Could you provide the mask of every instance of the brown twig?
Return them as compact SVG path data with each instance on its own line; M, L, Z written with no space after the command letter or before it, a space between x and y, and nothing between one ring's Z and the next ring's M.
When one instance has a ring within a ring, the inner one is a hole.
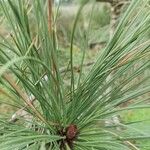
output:
M52 0L48 0L48 27L50 33L52 29Z
M98 2L102 2L113 3L113 0L95 0Z
M71 69L66 67L62 67L61 69L60 67L60 73L63 73L71 71ZM84 64L83 63L83 67L87 67L93 65L94 64L94 60L93 62L88 62ZM80 72L80 66L74 66L73 69L78 72Z

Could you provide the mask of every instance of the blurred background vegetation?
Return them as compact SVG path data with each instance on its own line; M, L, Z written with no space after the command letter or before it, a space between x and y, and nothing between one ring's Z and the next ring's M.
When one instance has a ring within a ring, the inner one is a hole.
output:
M78 23L75 33L74 43L73 47L74 55L74 61L76 73L76 80L78 76L78 66L82 59L82 54L85 50L85 66L83 72L83 78L85 74L86 75L96 58L98 53L102 50L109 41L111 35L110 31L112 30L112 19L116 25L118 21L125 9L128 4L129 3L125 3L117 13L117 18L113 18L112 6L108 3L100 2L90 2L84 9L80 16L80 20ZM54 7L54 13L57 13L57 17L56 22L57 30L56 30L58 37L56 37L59 42L58 53L60 59L59 63L63 70L68 66L70 54L69 49L70 45L71 33L73 26L74 20L77 13L80 2L76 0L63 0L60 4L59 0L55 0ZM129 120L134 122L137 120L145 120L148 128L150 124L150 109L144 109L137 111L132 111L124 112L121 116L121 120L124 122L128 122ZM0 35L8 38L12 38L10 36L11 30L6 21L1 10L0 11ZM11 114L16 111L9 106L2 104L0 104L0 114L6 113L6 111L8 115L12 115ZM132 67L131 72L127 72L116 81L119 86L119 82L121 82L127 78L134 69ZM65 83L69 90L68 80L70 79L70 73L65 71L62 73L66 74L65 79ZM88 43L88 47L84 46L82 39L86 38L85 33L89 31L89 36L87 41ZM3 92L0 90L0 99L3 99L4 102L9 103L9 98L5 97ZM150 93L139 98L143 99L147 99L144 103L150 103L149 96L150 98ZM148 76L150 71L145 73L137 80L142 80L143 76ZM34 20L31 20L33 35L34 33ZM134 66L139 67L143 60ZM149 84L150 80L146 80L145 84ZM142 150L150 150L149 146ZM150 34L148 32L147 38L150 38ZM11 52L6 49L9 53ZM123 105L128 105L127 103ZM144 142L149 142L145 140ZM140 131L140 125L139 128ZM131 102L132 104L132 99Z

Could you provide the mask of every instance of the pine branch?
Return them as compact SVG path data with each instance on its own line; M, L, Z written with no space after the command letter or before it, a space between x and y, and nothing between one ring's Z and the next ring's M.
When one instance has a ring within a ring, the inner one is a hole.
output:
M7 74L4 74L3 77L16 91L23 100L25 103L26 104L24 108L20 108L22 109L16 114L20 114L24 113L25 108L27 108L29 106L31 109L36 115L39 119L47 124L52 125L58 125L55 123L51 122L47 122L43 116L34 106L32 100L29 99L27 94L22 91L21 89L16 83L13 79L11 75ZM15 116L15 114L12 118L11 116L12 120L16 121L17 118Z
M26 108L30 105L26 104L24 107L16 111L11 117L9 121L9 122L14 123L19 120L19 117L22 117L28 114L27 113L26 110L25 112ZM72 70L67 68L67 67L64 67L60 68L60 73L65 73L70 71ZM85 67L86 67L90 66L94 64L94 62L89 62L82 65ZM47 73L46 72L41 76L40 80L39 80L35 83L38 84L39 83L41 79L45 78L45 77ZM74 66L73 69L78 72L80 72L80 66ZM36 99L34 98L30 100L30 104L31 102L33 106L33 102L34 103Z

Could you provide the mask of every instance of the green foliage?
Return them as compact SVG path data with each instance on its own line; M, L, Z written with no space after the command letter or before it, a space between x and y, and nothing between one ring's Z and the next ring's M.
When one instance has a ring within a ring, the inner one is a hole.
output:
M70 47L70 58L68 66L70 73L69 91L66 95L66 86L64 82L64 74L61 73L60 68L58 51L59 47L55 30L55 23L51 33L48 28L47 6L44 1L38 0L34 1L24 0L0 0L0 6L11 27L12 31L9 39L1 36L0 45L0 84L8 90L3 93L13 101L15 106L21 108L25 105L25 110L28 112L29 118L24 117L17 123L8 122L8 117L1 117L0 122L0 144L1 150L10 150L14 149L21 150L26 149L67 150L71 149L80 150L125 150L143 148L143 143L135 142L150 138L150 134L147 134L147 130L143 130L144 126L139 130L137 126L133 126L130 121L126 122L117 122L107 123L113 116L125 111L141 109L145 108L149 109L149 105L144 103L147 99L142 99L138 98L150 92L150 86L144 83L149 80L149 75L135 83L134 80L143 75L150 67L150 62L147 58L150 54L150 42L147 38L147 32L149 31L150 13L148 2L147 0L133 0L121 20L112 38L104 49L100 53L98 59L84 79L83 78L83 65L85 54L88 45L90 25L91 25L89 20L89 29L84 33L85 37L80 39L80 47L82 50L82 55L81 64L79 68L79 74L77 79L75 78L74 63L74 38L76 29L80 15L84 7L85 3L81 5L75 19L72 31ZM124 75L134 67L134 71L125 79L118 82L118 78ZM32 28L30 24L31 17L35 21L34 34L32 32ZM144 59L144 63L135 68L136 63ZM132 100L132 104L122 107L123 104L127 103ZM32 97L36 102L31 103ZM6 50L11 51L11 56Z

